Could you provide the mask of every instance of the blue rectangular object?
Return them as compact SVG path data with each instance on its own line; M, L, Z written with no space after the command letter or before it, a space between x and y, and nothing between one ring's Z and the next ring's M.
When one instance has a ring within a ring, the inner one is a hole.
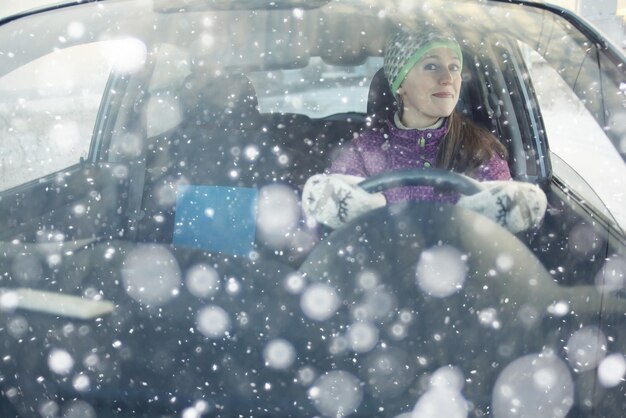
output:
M173 243L177 245L236 255L246 255L253 249L256 232L256 218L258 190L253 188L187 185L178 187L177 194Z

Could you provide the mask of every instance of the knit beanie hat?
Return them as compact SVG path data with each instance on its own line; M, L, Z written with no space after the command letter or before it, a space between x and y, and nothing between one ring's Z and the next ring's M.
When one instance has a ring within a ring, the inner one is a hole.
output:
M452 34L443 31L435 27L429 26L425 26L417 30L411 31L405 30L401 30L394 35L386 44L384 52L384 72L392 91L393 95L396 96L398 90L408 73L417 62L429 51L436 48L449 48L456 52L461 62L461 67L463 58L460 46Z

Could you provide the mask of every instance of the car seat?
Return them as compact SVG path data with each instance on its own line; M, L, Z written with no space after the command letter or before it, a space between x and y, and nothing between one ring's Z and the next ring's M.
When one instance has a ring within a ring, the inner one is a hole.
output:
M296 190L298 178L295 173L306 168L308 154L299 159L285 147L280 136L272 132L272 127L259 113L256 92L248 77L243 74L224 74L216 77L191 75L184 80L178 93L184 119L177 127L150 140L147 162L146 183L143 196L143 206L145 214L138 227L138 239L142 241L172 243L177 245L244 256L254 250L261 254L273 254L275 249L269 248L263 237L258 237L257 204L261 198L261 188L278 184L288 186L283 190Z
M395 110L396 105L395 100L386 77L385 77L383 68L380 68L374 75L370 83L367 106L367 115L371 122L372 128L377 128L384 124L387 119L392 115Z
M176 127L149 140L146 168L146 181L144 189L142 207L145 214L138 226L138 239L146 241L171 242L173 236L177 194L181 187L192 185L216 185L236 187L254 187L261 183L261 172L255 168L264 161L260 151L249 151L246 147L261 147L257 138L259 131L259 115L256 93L249 79L244 74L225 74L214 77L192 74L185 78L177 94L181 106L182 120Z

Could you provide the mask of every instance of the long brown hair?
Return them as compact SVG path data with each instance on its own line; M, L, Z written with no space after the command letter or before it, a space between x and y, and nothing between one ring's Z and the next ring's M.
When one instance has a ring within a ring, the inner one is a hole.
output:
M479 166L486 163L497 154L506 161L508 154L506 147L488 130L476 124L468 118L455 110L450 116L448 122L448 130L438 149L435 163L436 167L461 173L470 174Z

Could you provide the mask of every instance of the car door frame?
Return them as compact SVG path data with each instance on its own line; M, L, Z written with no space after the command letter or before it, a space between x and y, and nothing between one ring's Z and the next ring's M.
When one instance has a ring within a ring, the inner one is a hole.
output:
M98 239L103 238L109 239L123 237L128 226L128 197L130 180L128 162L108 162L107 149L112 133L112 127L123 110L129 77L120 76L111 71L105 87L91 136L88 158L82 158L75 164L9 189L0 193L0 240L7 241L39 242L52 234L59 239L67 240ZM46 204L33 204L33 202L43 202Z

